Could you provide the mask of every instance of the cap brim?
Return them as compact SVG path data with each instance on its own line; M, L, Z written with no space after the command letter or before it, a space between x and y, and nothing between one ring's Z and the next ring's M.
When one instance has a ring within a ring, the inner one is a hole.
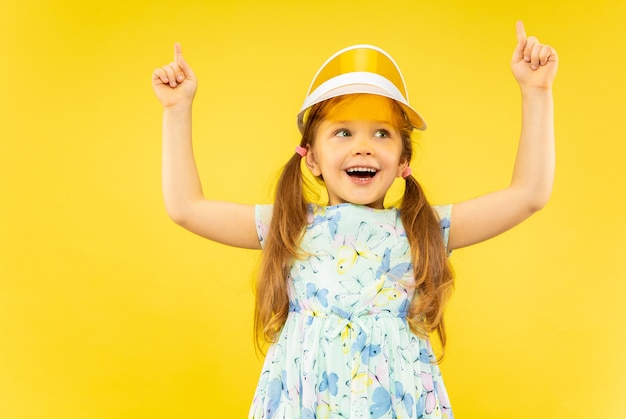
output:
M315 96L312 95L308 97L297 116L297 121L300 132L304 132L305 118L306 111L312 106L316 104L332 98L350 94L373 94L389 98L396 101L402 108L414 129L421 130L425 130L427 126L424 120L419 113L412 108L405 100L397 95L382 88L371 84L355 83L341 86L331 90L326 91L319 95Z

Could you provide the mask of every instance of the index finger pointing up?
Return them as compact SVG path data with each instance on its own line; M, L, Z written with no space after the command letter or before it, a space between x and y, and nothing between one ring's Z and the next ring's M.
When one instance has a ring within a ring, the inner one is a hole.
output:
M520 20L516 22L516 30L517 38L518 42L524 41L527 38L523 22Z
M174 46L174 62L175 62L179 65L182 58L182 50L180 45L177 41Z

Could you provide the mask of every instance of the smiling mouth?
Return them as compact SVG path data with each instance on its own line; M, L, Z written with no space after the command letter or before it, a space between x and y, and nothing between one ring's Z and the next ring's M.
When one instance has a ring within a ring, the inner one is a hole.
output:
M377 170L373 168L363 167L356 167L352 168L346 169L346 173L353 178L358 179L364 179L364 180L373 178L377 174Z

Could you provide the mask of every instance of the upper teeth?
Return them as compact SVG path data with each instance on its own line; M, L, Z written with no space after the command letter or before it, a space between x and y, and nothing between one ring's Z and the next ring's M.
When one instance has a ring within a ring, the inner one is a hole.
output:
M351 173L352 172L367 172L376 173L376 169L372 168L364 167L353 167L355 168L351 168L347 169L347 172Z

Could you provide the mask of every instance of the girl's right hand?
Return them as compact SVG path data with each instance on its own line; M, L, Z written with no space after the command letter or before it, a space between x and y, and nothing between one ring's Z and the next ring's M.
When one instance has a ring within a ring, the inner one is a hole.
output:
M197 89L197 79L193 71L183 58L180 44L176 43L174 47L174 61L163 67L155 69L152 76L152 82L153 88L158 99L164 108L169 108L178 105L191 105Z

